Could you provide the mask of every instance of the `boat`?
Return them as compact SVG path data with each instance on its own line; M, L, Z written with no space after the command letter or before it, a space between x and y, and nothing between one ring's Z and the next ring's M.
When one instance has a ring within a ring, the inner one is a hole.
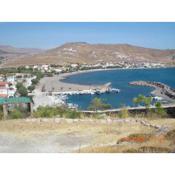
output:
M115 88L111 88L110 87L109 92L119 93L120 91L120 89Z
M78 109L78 105L76 104L71 103L67 103L68 108L73 109Z

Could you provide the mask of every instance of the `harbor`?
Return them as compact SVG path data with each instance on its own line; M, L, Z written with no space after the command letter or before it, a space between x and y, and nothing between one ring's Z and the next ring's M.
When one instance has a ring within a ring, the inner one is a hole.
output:
M120 92L120 89L116 88L113 88L111 83L110 82L100 85L82 85L70 83L66 83L62 81L64 79L71 75L77 73L65 73L63 74L58 75L51 77L45 77L42 79L40 81L34 92L30 94L33 98L34 102L34 109L37 109L37 107L42 106L50 106L55 105L53 106L65 105L71 108L78 108L78 105L71 103L65 103L68 98L68 96L75 95L94 95L109 94L111 93L116 94Z
M137 75L141 73L143 76L139 77L142 79L142 77L151 77L146 80L148 82L161 82L165 84L167 83L163 81L165 74L173 75L174 69L168 68L170 69L164 69L140 70L136 69L130 70L112 70L85 72L64 73L50 77L46 77L42 78L34 91L30 95L34 97L34 108L40 106L52 105L56 106L69 104L77 106L83 110L86 110L93 98L97 97L106 100L106 102L112 105L112 108L120 108L122 103L126 106L133 106L132 99L140 94L147 96L152 96L155 100L159 101L164 104L174 103L174 99L171 98L164 93L162 93L162 89L154 84L154 85L135 87L130 85L129 82L134 82L138 79ZM171 75L168 85L170 84L171 87L174 87L174 79Z

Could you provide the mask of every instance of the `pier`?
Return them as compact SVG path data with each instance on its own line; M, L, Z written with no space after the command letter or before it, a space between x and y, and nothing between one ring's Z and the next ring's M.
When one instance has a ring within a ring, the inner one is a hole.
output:
M120 90L116 88L112 88L111 85L110 81L109 83L106 83L106 84L91 88L87 89L71 90L70 89L65 91L51 91L43 93L43 94L50 95L48 94L55 95L85 95L89 94L92 95L97 94L97 95L105 93L119 93L120 91Z

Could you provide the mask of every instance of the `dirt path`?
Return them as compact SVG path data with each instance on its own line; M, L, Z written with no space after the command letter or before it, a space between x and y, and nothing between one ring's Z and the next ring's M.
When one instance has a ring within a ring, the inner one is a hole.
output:
M82 136L73 134L49 135L41 135L34 138L21 138L9 133L1 133L0 136L0 152L3 153L51 153L58 153L56 152L62 153L69 152L73 152L77 150L83 146L88 145L89 142L90 144L91 136Z

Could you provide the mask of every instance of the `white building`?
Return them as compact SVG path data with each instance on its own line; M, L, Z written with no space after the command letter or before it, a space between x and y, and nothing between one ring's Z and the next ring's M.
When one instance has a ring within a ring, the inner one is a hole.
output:
M6 79L7 82L13 84L15 83L15 76L14 75L12 76L8 76Z
M10 88L10 84L7 82L0 82L0 98L4 98L13 97L15 95L16 89L17 88L11 87Z

